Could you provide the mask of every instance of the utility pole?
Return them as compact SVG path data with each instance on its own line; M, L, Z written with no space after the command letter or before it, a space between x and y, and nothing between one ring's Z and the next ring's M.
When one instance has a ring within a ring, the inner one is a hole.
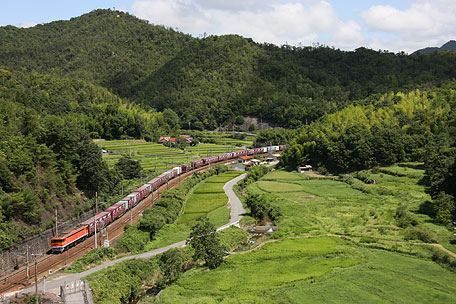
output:
M94 237L95 243L95 250L97 247L97 218L98 210L98 206L97 191L96 194L96 213L94 219L94 228L95 233Z
M56 207L55 212L55 237L59 236L58 235L58 211Z
M37 257L43 255L41 254L30 254L34 257L35 271L35 294L36 304L39 304L38 293L38 281L37 264Z

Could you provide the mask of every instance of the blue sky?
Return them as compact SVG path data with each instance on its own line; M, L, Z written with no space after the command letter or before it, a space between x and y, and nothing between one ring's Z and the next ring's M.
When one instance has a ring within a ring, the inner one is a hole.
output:
M38 0L13 0L2 3L0 14L0 25L9 25L27 27L56 20L66 20L88 12L97 8L115 8L132 14L153 24L162 24L196 36L207 34L239 34L259 42L266 42L278 44L304 45L323 44L346 50L351 50L361 46L383 50L412 52L417 49L428 46L439 46L451 39L456 39L456 6L453 0L384 0L380 1L330 0L113 0Z

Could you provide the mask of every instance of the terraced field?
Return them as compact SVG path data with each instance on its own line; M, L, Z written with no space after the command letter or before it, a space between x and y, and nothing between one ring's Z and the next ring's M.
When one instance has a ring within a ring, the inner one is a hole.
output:
M247 253L230 255L219 268L209 271L204 268L196 268L187 272L174 284L163 291L159 303L456 303L456 277L448 259L443 259L447 263L435 262L436 251L443 255L442 251L409 231L421 231L449 250L456 252L456 242L453 242L452 231L434 223L423 206L429 204L429 197L422 182L424 170L392 166L378 170L366 172L370 179L375 179L376 184L366 184L356 179L317 179L301 174L279 170L269 173L259 181L248 186L246 191L263 195L270 203L279 208L282 214L278 222L278 229L265 245ZM416 226L399 227L395 216L398 204L406 204L409 213L416 221ZM154 303L154 299L145 297L140 304ZM211 188L207 187L206 191L210 196Z
M167 147L161 144L147 142L143 140L125 140L99 141L95 142L101 147L109 152L103 154L103 158L109 167L113 167L116 162L124 155L131 155L132 158L141 162L142 167L146 170L153 170L161 172L186 163L188 164L193 160L203 158L209 156L240 150L244 149L235 145L242 144L251 144L251 141L240 141L227 138L225 143L219 139L221 144L203 143L196 146L187 147L186 151L180 149Z

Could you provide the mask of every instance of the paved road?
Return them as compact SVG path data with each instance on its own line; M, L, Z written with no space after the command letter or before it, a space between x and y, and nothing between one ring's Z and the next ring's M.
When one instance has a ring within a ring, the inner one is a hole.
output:
M185 246L185 241L181 241L164 247L147 252L135 255L125 257L103 264L81 273L71 274L55 278L51 280L46 280L46 291L59 293L59 288L68 282L73 282L78 280L101 269L106 268L122 261L139 258L150 258L166 251L172 248L181 247ZM242 203L233 191L233 186L239 181L245 178L246 174L243 174L226 183L224 187L224 191L228 197L231 208L230 215L230 219L229 223L217 229L217 231L225 229L233 225L238 225L245 212ZM35 291L35 286L22 290L21 293L29 293ZM38 287L39 291L43 291L43 283L40 283Z

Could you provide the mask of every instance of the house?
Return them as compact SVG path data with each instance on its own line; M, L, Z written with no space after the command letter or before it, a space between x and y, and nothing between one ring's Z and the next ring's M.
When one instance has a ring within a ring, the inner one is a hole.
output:
M160 136L159 141L158 139L157 143L162 144L166 143L170 141L170 136Z
M245 164L245 163L250 161L252 158L249 156L241 156L240 158L239 156L238 163L240 163Z
M310 165L304 165L306 166L302 166L298 167L298 171L299 173L312 172L312 166Z

